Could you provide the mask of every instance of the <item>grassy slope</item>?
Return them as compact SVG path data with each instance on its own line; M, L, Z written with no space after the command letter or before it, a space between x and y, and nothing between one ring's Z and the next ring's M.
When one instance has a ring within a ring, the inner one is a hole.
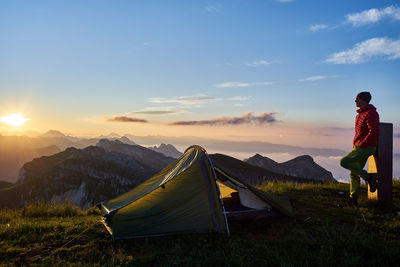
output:
M0 265L25 265L29 264L50 265L177 265L226 265L313 266L396 266L400 261L400 182L396 181L394 187L393 204L381 204L361 198L361 204L358 209L342 206L347 196L338 192L347 192L348 184L310 184L296 185L288 183L271 183L262 188L272 192L288 195L295 200L294 204L297 214L295 218L284 217L258 221L234 222L230 224L232 235L228 237L220 234L199 234L117 241L113 244L109 235L101 224L98 211L94 209L83 211L69 205L59 206L50 206L43 204L18 210L0 210ZM364 186L362 194L366 196L366 190Z

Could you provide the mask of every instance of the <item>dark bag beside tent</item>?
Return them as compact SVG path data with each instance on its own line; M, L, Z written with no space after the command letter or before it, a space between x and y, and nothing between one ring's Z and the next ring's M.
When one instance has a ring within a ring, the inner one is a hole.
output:
M272 208L288 216L293 216L293 210L288 200L259 190L245 183L231 174L221 166L214 165L205 150L199 146L190 146L180 158L156 175L147 180L130 191L114 199L98 205L102 212L104 224L114 239L118 239L151 236L185 233L204 233L208 232L229 233L227 217L228 212L224 208L219 186L239 192L241 205L254 210L268 210Z

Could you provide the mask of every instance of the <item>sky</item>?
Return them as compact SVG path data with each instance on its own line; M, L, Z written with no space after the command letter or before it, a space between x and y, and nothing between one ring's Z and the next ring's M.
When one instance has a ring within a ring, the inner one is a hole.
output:
M91 136L115 132L119 134L176 136L194 136L243 141L262 141L291 145L351 149L356 111L354 100L358 92L371 91L372 104L376 106L382 121L394 123L395 151L399 151L400 127L400 1L314 1L292 0L165 1L0 1L0 117L18 112L28 120L21 126L11 126L0 120L0 134L39 132L55 129L71 135Z

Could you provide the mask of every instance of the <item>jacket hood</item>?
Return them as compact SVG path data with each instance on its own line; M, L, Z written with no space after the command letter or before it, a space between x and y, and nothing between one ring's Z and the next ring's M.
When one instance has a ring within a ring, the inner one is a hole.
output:
M376 110L376 108L371 104L367 104L367 105L357 110L358 113L363 113L370 110Z

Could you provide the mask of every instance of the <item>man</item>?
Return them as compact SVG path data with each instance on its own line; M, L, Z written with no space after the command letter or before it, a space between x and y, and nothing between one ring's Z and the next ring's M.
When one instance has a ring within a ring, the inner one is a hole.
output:
M358 206L358 197L360 185L360 176L370 185L370 191L375 193L377 186L377 175L368 173L363 169L369 156L373 155L377 149L379 133L379 116L374 106L369 103L371 99L371 94L368 92L362 92L357 95L355 102L357 107L359 107L355 123L355 135L353 141L353 149L351 152L341 159L340 164L343 167L351 171L350 174L351 181L350 182L350 192L349 205L353 205Z

